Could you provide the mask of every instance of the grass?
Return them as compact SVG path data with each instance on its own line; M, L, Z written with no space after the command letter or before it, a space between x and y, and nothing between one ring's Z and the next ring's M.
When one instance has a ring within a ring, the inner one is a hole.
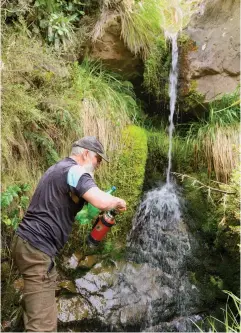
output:
M241 303L240 298L233 294L232 292L228 291L224 291L228 296L226 304L225 309L222 309L223 313L223 320L221 320L212 316L209 317L205 319L206 324L204 324L208 326L208 332L220 332L219 326L221 328L222 326L222 332L228 332L226 333L233 332L240 332L241 330L240 320L241 312L240 307ZM204 332L201 327L195 323L194 323L197 328L198 328L200 332ZM232 308L229 304L229 300L233 301L232 302Z
M191 124L191 125L186 138L185 148L188 153L192 149L195 159L196 166L206 164L209 176L213 173L215 174L217 180L227 183L233 170L238 166L238 153L239 137L238 133L239 129L239 108L238 91L237 91L230 95L225 95L219 100L212 103L206 119L202 119L198 122Z
M25 31L19 28L4 29L3 56L4 69L2 78L4 87L2 96L3 100L2 117L2 153L3 189L12 184L30 182L33 190L42 172L62 157L68 155L72 142L84 135L97 135L108 151L117 151L120 145L120 133L124 127L137 117L139 111L131 85L121 81L114 75L103 70L99 64L91 62L86 59L81 65L75 64L71 66L58 56L52 48L42 44L38 39L29 38Z
M135 2L133 2L126 0L116 3L112 1L104 1L104 3L100 9L100 14L90 34L93 42L94 42L101 38L109 24L114 18L120 18L121 26L121 36L127 47L133 54L138 55L144 59L147 59L158 38L165 31L169 33L176 33L186 26L189 21L191 16L196 9L199 2L198 0L188 1L180 1L172 2L165 0L147 0Z

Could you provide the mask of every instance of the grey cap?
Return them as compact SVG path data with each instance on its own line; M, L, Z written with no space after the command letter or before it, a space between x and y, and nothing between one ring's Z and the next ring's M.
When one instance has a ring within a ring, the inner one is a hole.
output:
M84 148L97 153L100 156L106 161L109 162L109 161L105 154L103 146L97 139L96 137L92 136L86 136L81 139L73 143L72 147L79 147Z

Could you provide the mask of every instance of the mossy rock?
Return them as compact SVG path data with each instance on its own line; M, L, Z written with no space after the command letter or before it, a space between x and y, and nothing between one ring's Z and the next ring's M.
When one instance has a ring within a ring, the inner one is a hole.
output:
M169 143L168 136L164 130L158 132L147 132L148 142L148 156L146 165L145 178L145 189L147 190L162 180L163 182L165 178L165 171L167 167L168 163L168 151Z
M131 226L131 221L134 215L137 206L140 200L142 192L144 180L146 162L147 158L147 136L145 130L137 126L132 125L123 130L122 137L123 149L120 155L117 166L115 184L118 190L117 195L127 201L127 211L117 217L117 224L119 225L121 237L125 237Z

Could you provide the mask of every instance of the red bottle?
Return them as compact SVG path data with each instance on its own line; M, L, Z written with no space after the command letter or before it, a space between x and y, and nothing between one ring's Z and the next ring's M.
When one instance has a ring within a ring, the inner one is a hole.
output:
M89 246L98 246L99 244L104 238L109 231L112 226L115 225L115 218L116 214L117 214L115 210L111 210L98 217L87 239Z

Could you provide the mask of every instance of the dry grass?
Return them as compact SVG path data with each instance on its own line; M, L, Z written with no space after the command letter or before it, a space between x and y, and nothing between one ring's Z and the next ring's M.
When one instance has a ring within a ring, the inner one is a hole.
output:
M106 150L113 152L120 149L121 142L120 141L120 132L117 127L115 123L113 122L111 118L105 116L105 112L109 110L102 109L96 100L92 100L84 99L82 106L82 112L81 112L83 123L85 124L84 129L83 135L85 136L89 135L93 135L97 137L103 145ZM123 113L121 121L121 128L125 127L130 121L125 113L124 115Z
M215 136L205 136L203 141L203 145L205 153L206 160L208 165L208 171L210 175L213 169L217 180L227 183L232 172L238 165L239 157L238 151L239 141L239 136L238 132L239 130L238 126L227 128L222 128L217 126L215 130Z
M233 94L225 95L219 100L214 101L210 106L209 112L207 115L207 119L201 119L200 122L192 124L186 137L185 148L187 152L193 151L196 166L198 170L200 164L201 165L206 166L210 177L214 172L216 180L227 183L233 170L238 167L239 157L239 149L240 145L239 136L239 122L240 118L239 101L239 92L237 89Z

